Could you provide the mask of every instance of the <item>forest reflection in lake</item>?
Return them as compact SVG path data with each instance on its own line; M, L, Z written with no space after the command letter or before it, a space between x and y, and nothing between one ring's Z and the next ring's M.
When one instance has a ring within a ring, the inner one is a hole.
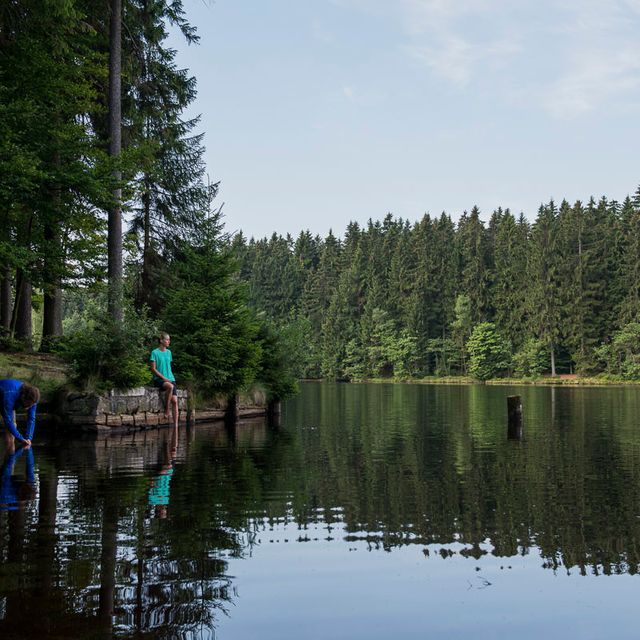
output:
M521 637L634 637L634 606L640 562L640 391L633 388L584 388L386 385L340 385L307 383L298 396L286 404L279 427L255 419L227 429L223 424L95 438L38 440L31 456L5 457L0 518L0 638L148 637L157 638L318 638L455 637L494 638L513 633ZM506 396L515 392L524 398L524 439L507 439ZM29 457L36 465L30 478Z

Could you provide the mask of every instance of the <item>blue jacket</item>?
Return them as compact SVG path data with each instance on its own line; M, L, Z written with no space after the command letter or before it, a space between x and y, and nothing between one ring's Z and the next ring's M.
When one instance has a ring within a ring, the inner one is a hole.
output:
M0 510L17 510L19 501L18 496L18 491L20 484L12 475L13 469L18 458L22 456L25 452L25 448L18 448L15 453L6 456L0 472ZM27 452L26 467L26 482L33 485L34 483L34 457L32 448L28 448Z
M27 412L28 419L27 423L26 438L21 435L16 426L13 419L13 412L17 409L21 408L19 397L19 392L24 382L14 379L2 379L0 382L0 411L5 425L14 437L21 441L26 439L31 440L35 429L36 407L35 403Z

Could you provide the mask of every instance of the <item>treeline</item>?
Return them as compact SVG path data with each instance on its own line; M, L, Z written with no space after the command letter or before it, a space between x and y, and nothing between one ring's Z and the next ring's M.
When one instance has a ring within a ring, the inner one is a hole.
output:
M504 375L537 376L547 373L605 374L640 379L640 190L622 203L606 200L542 205L534 222L498 208L485 225L476 206L455 222L444 212L439 218L426 215L416 224L387 215L382 222L370 220L365 228L350 222L342 239L330 232L325 239L304 231L295 239L288 235L248 241L241 234L234 239L234 248L241 265L241 276L249 285L251 302L288 331L298 348L299 376L341 379L469 374L481 379Z
M173 332L177 372L209 389L231 392L268 376L286 387L285 376L268 373L277 359L278 341L272 330L248 308L242 288L238 286L221 223L221 213L212 206L218 186L205 175L203 138L196 131L198 119L183 115L196 96L196 80L177 62L176 53L167 43L169 28L193 45L199 37L186 19L181 0L45 0L11 0L0 7L0 323L3 347L62 351L74 362L79 383L94 379L107 385L132 386L148 376L148 351L159 328Z

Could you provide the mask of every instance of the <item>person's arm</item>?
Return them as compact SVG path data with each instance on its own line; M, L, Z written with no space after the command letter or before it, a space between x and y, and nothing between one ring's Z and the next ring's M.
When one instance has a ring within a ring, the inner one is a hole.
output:
M34 456L33 449L29 448L27 451L26 468L26 479L28 483L33 485L35 483L34 466ZM20 450L24 452L24 449Z
M37 404L33 404L28 410L27 415L27 426L26 431L28 440L32 440L35 428L36 414Z
M159 373L156 367L156 363L154 359L150 359L150 364L151 370L153 375L160 379L164 381L168 381L167 378L166 378Z

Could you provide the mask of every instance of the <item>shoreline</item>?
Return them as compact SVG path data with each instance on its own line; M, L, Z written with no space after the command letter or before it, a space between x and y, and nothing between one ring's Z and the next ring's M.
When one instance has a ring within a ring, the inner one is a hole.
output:
M355 380L332 381L325 379L301 379L300 382L309 383L335 382L339 384L349 384L353 383L364 384L411 384L434 385L453 385L464 386L477 385L500 386L551 386L574 387L640 387L640 380L610 380L595 378L565 378L561 377L528 379L524 378L500 378L483 381L461 376L455 377L438 378L433 377L410 379L378 378L359 379Z

